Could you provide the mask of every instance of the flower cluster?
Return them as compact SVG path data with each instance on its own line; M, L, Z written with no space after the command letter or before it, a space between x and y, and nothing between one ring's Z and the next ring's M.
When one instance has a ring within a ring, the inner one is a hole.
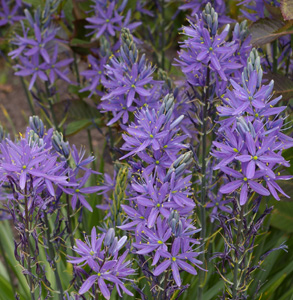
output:
M213 151L213 155L218 158L220 162L215 168L221 170L226 174L230 181L220 188L220 192L224 194L231 193L241 187L240 198L240 205L245 204L251 192L266 196L271 193L278 201L279 199L278 192L287 196L281 188L276 182L276 180L285 180L290 178L290 176L280 176L278 169L279 166L289 166L289 163L282 156L282 150L292 147L293 143L293 139L282 133L283 118L276 118L286 107L284 106L274 107L280 100L282 96L272 99L272 94L274 85L273 81L266 85L262 83L263 72L260 63L260 57L255 49L251 52L247 61L247 65L242 74L242 84L240 85L231 79L231 83L233 87L232 91L228 90L223 100L223 104L217 107L220 116L224 118L220 121L221 127L219 131L218 141L214 142L214 146L218 149ZM275 116L273 120L270 120L269 116ZM265 182L266 188L261 184Z
M136 113L136 121L130 124L126 130L127 133L123 135L125 142L121 149L129 152L120 159L127 158L132 167L132 182L129 188L129 205L122 205L128 219L118 228L134 232L136 241L133 245L138 255L147 255L153 257L152 266L158 265L154 270L154 275L158 276L171 267L173 279L180 289L181 283L179 271L181 269L195 275L196 271L189 263L198 267L202 263L195 258L201 253L194 249L194 245L200 244L193 236L201 230L193 226L192 221L189 217L192 213L195 204L191 198L191 175L186 174L186 169L192 161L192 153L183 151L189 147L184 142L186 136L179 133L179 125L184 116L174 119L174 98L171 94L164 97L162 105L158 110L143 108ZM166 293L171 293L171 285L167 285ZM141 160L137 161L129 156L136 156Z
M141 24L141 22L130 23L131 11L132 10L128 10L124 19L122 13L128 1L122 1L121 5L118 6L119 0L105 1L93 0L94 4L91 6L94 13L94 16L86 18L90 25L86 25L85 28L93 30L87 35L95 35L96 39L102 36L109 38L110 36L114 37L117 31L121 31L122 28L127 28L131 31L133 30Z
M33 87L38 77L43 82L49 82L52 86L58 78L59 78L71 84L70 80L67 76L68 71L67 66L72 63L73 59L70 58L61 60L58 58L59 48L57 41L57 35L58 29L51 23L51 16L57 8L57 3L51 7L51 1L46 1L46 5L45 14L41 14L40 9L37 9L33 19L33 17L28 10L25 10L26 19L30 27L26 27L22 22L22 35L17 34L12 42L17 47L8 54L14 59L19 58L19 63L15 67L16 70L15 75L24 77L31 76L29 87L30 91Z
M243 5L245 9L240 9L244 17L254 22L261 18L265 18L266 14L266 6L272 6L272 8L280 6L280 2L277 0L272 0L274 1L268 0L258 0L254 1L248 0L239 0L238 6L239 5ZM271 12L269 8L267 13L271 14Z
M130 280L128 277L134 274L134 269L132 269L130 260L126 260L129 250L125 250L123 254L119 256L119 252L126 242L128 237L124 236L119 240L115 236L115 232L113 228L111 228L105 233L97 235L95 226L92 228L90 241L87 236L85 238L85 243L78 239L76 241L76 245L73 249L80 257L73 257L69 256L69 262L75 265L79 265L83 267L87 265L91 268L89 273L84 271L83 274L86 274L86 279L80 287L79 293L83 294L90 290L93 285L97 283L100 291L106 299L110 299L111 293L115 285L120 298L123 292L131 296L134 296L125 286L125 282ZM97 295L95 289L93 289L93 296ZM110 286L111 292L109 289Z
M37 206L42 209L46 208L48 204L60 198L60 192L63 191L73 196L72 199L72 208L76 208L77 198L87 209L92 210L92 209L85 199L83 194L93 193L98 191L98 187L83 187L92 171L83 167L91 162L95 158L91 157L83 160L84 150L79 153L74 145L72 151L67 141L65 143L61 134L51 128L46 132L43 122L36 116L30 118L30 125L26 131L25 137L21 136L19 140L13 141L7 138L2 141L0 145L1 152L0 159L0 185L10 184L15 193L15 197L22 198L29 193L31 201L29 206L33 209ZM76 167L71 168L67 161L71 153ZM83 177L78 177L80 168L85 171ZM45 194L49 197L40 197L41 193Z
M205 5L211 2L208 0L184 0L185 3L180 6L179 9L182 10L191 10L191 14L190 14L192 17L199 13ZM226 5L225 1L221 0L216 0L214 4L214 8L217 13L218 13L219 17L219 23L221 24L225 24L233 22L231 18L226 15L227 12Z
M160 95L159 88L162 84L154 80L152 76L155 69L146 61L145 54L140 57L132 36L127 28L124 28L121 33L122 44L120 50L120 54L118 58L112 57L109 64L106 67L107 80L101 83L107 88L107 93L101 98L102 102L99 107L104 112L111 111L114 117L109 121L107 125L111 125L121 119L123 124L127 123L129 118L129 113L134 111L138 107L145 105L151 108L153 108L157 106Z
M207 68L203 66L209 66L212 72L219 76L222 81L228 81L227 76L231 74L235 70L240 69L242 65L234 54L238 49L240 44L235 41L229 42L225 41L229 31L230 25L227 25L219 35L218 30L218 15L208 2L202 14L196 16L196 24L194 24L190 21L190 27L183 27L183 34L189 38L180 45L182 49L179 53L179 60L177 60L178 64L187 78L188 83L194 86L202 86L205 81Z

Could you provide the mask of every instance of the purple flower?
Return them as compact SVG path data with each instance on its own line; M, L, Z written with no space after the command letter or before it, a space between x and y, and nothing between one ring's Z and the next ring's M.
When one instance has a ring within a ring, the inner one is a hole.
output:
M160 251L160 255L168 259L166 260L156 267L153 273L156 276L160 275L163 272L171 266L173 277L177 285L177 286L181 286L181 279L179 271L179 269L181 269L193 275L197 275L197 271L191 265L186 262L186 260L190 260L195 257L199 255L199 253L195 252L186 252L180 253L180 241L179 239L175 239L172 245L171 253L170 253L166 251Z
M169 218L169 212L168 208L172 203L166 203L169 184L165 182L159 189L153 185L153 181L151 180L147 182L145 187L141 187L140 185L133 185L134 190L141 192L145 192L145 194L137 197L137 202L142 206L152 208L148 217L147 224L149 228L153 227L156 221L159 214L163 215L165 218Z
M34 56L38 54L43 58L46 63L50 63L50 57L46 48L49 43L50 42L54 40L57 32L57 29L49 30L47 30L42 34L41 30L37 24L34 24L34 28L33 26L34 31L35 39L27 38L23 38L21 39L24 44L30 49L25 52L24 51L25 56Z
M260 170L264 170L266 174L275 179L275 174L271 169L267 167L266 163L282 163L284 160L282 156L270 151L274 149L274 143L277 137L269 137L265 139L259 147L256 147L256 143L250 133L246 133L246 146L248 150L249 154L245 154L237 156L236 159L242 162L248 162L246 174L248 179L250 179L254 177L256 166L260 167Z
M141 235L140 239L148 241L145 243L140 242L138 243L133 243L133 246L139 250L135 252L137 254L144 255L154 251L156 251L154 257L153 255L153 260L152 265L156 265L160 258L160 251L167 251L168 247L167 246L167 242L171 236L171 229L168 224L166 220L162 221L162 219L158 217L155 228L150 229L146 227L140 229L140 231L136 233Z
M217 147L220 150L214 150L212 154L216 157L221 159L221 160L218 165L214 166L214 170L220 169L223 166L225 166L231 162L237 157L238 153L241 153L244 146L244 140L240 134L236 132L231 131L227 126L225 129L224 142L222 143L215 141L213 141L213 145Z
M159 141L167 135L168 131L163 129L163 125L167 116L163 115L158 116L154 110L150 111L146 108L141 110L137 115L137 123L132 123L126 130L129 135L123 134L123 138L125 142L121 150L131 151L120 159L122 159L135 154L142 151L146 148L151 145L155 151L160 149L160 145Z
M54 172L60 170L58 169L47 168L56 162L56 158L51 158L48 154L48 150L44 150L44 147L40 147L36 144L31 147L26 139L21 139L17 145L8 139L6 144L0 144L2 154L1 161L1 172L2 178L6 180L7 176L10 176L16 180L19 184L20 189L24 190L27 182L31 175L35 179L36 183L40 184L40 181L44 181L47 186L50 193L54 196L54 190L51 182L53 182L58 185L66 185L68 184L66 176L55 175Z
M60 69L67 66L73 62L73 60L72 58L68 59L63 59L65 60L58 61L58 46L56 43L52 57L50 59L50 63L46 64L46 69L49 70L49 74L48 76L51 84L54 84L56 79L56 77L58 77L65 81L69 83L71 83L70 79L66 76L66 74L67 72L63 70L63 71Z
M219 191L216 197L214 195L212 192L209 192L209 199L211 199L211 201L207 203L206 208L213 208L211 213L210 215L212 224L213 223L218 213L218 210L220 210L229 214L229 213L233 212L232 211L231 207L225 205L233 201L233 199L228 199L224 200L223 197L223 196Z
M91 91L91 92L89 96L90 97L96 92L97 94L97 87L100 85L101 81L105 81L106 80L104 72L104 67L107 61L107 57L103 57L99 59L97 59L91 55L88 56L89 65L89 69L80 73L81 75L85 77L86 81L88 81L90 85L85 87L79 91L82 92L87 91Z
M115 30L116 32L119 28L119 24L122 20L124 16L120 16L118 12L115 9L115 1L114 1L110 3L110 4L106 9L106 11L102 8L96 11L97 15L93 17L87 18L85 19L91 24L89 25L84 26L89 29L93 29L93 31L88 35L91 35L96 34L96 38L99 38L101 35L106 34L113 36L115 36Z
M88 179L91 174L91 170L87 170L83 177L78 179L74 179L70 182L75 184L77 185L73 188L62 188L64 192L68 194L73 195L71 202L72 208L75 209L76 207L77 200L79 200L83 206L87 208L88 210L92 212L93 210L92 208L87 201L84 194L90 194L98 192L101 188L98 186L84 187Z
M138 73L138 64L136 63L134 64L133 64L131 72L124 77L121 74L117 73L114 74L116 78L116 79L120 84L121 85L113 89L109 94L104 96L101 100L105 100L118 96L123 95L127 93L127 100L126 104L128 108L131 106L134 99L136 92L138 95L145 96L150 96L150 92L143 88L146 84L148 84L152 81L152 77L149 76L152 74L149 74L144 78L141 77L141 74Z
M141 228L145 227L147 223L146 216L148 216L150 212L151 208L143 206L138 204L135 208L135 209L127 205L122 204L124 205L121 205L125 213L126 213L128 217L131 221L125 224L123 224L117 227L123 230L136 230L140 231Z
M20 56L19 58L22 65L19 64L14 67L20 70L16 72L15 71L15 75L24 77L32 75L29 86L29 91L33 88L38 76L41 80L45 81L48 81L48 78L45 72L46 70L46 63L42 63L40 64L38 56L33 56L31 61L24 57Z
M248 198L248 193L250 189L261 195L267 196L271 193L261 184L254 180L262 176L262 172L257 171L254 176L253 178L248 178L247 175L247 164L242 164L242 173L239 172L228 167L221 167L221 170L226 174L232 177L236 178L236 180L230 182L220 187L220 193L225 194L231 193L241 187L240 196L240 205L244 205L247 202Z
M6 3L6 0L1 0L3 11L2 13L0 10L0 27L9 24L11 25L15 23L13 22L17 22L23 19L25 17L16 15L20 7L17 2L11 10L10 11L8 3Z

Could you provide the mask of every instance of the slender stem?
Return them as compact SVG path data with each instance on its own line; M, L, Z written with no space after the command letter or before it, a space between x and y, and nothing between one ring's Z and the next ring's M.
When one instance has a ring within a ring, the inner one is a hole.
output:
M161 35L162 40L161 53L161 67L164 71L165 67L165 5L164 0L161 1L162 17L162 22L161 31L162 37Z
M88 136L88 140L91 154L94 155L94 150L92 142L91 132L89 128L87 131ZM96 166L95 161L94 159L92 163L92 167L95 171L96 170Z
M78 67L77 61L77 57L75 52L73 52L74 64L73 63L75 71L78 84L80 85L80 77Z
M46 232L47 242L49 250L49 254L52 261L52 268L54 272L56 278L56 282L57 288L59 291L59 296L60 300L64 299L63 298L63 290L62 285L57 268L57 266L55 260L55 252L52 244L50 241L50 227L46 211L44 214L44 218L46 227Z
M28 103L32 114L35 115L35 112L32 100L27 88L27 86L25 84L23 77L20 77L21 82L25 93L26 97Z
M48 99L49 106L51 114L53 119L53 124L54 122L55 129L59 131L59 129L58 123L53 107L53 101L50 91L49 87L47 82L45 83L46 89L46 91Z
M278 54L277 56L278 48L278 42L276 39L273 43L273 73L277 73L278 61Z
M68 222L68 231L70 239L71 249L73 249L74 244L74 240L72 232L72 227L70 215L70 209L69 196L70 195L66 194L66 200L67 204L66 207ZM72 251L73 256L77 256L75 254L75 251L72 250Z
M239 253L239 247L241 235L243 221L244 211L244 206L241 206L240 217L239 221L238 219L238 224L236 240L235 251L235 256L233 276L233 280L232 299L235 300L236 300L237 292L238 275L239 261L240 258Z
M29 229L30 231L29 224L29 218L28 205L28 201L26 193L26 187L25 189L25 198L24 196L25 204L25 231L27 243L27 251L26 249L28 256L27 262L28 274L28 278L31 296L32 300L36 299L35 298L34 292L33 289L33 281L31 275L31 254L29 234Z
M210 69L208 65L207 70L206 85L206 89L204 95L203 113L202 122L203 123L202 128L202 166L201 171L202 175L201 196L200 219L202 228L201 235L202 241L204 241L206 234L206 215L205 211L206 189L206 158L207 152L206 154L207 146L207 111L209 94L210 76ZM200 270L199 275L198 300L203 300L203 287L205 272ZM204 251L201 255L201 259L204 263L205 259L205 255Z

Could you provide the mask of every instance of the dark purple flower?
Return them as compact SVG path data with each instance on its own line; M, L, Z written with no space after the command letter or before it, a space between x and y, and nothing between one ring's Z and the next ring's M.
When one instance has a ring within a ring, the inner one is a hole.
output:
M216 197L214 195L212 192L209 192L209 199L211 199L212 200L208 202L206 206L206 208L213 208L211 214L210 213L211 222L213 223L215 219L215 215L216 217L219 209L220 210L229 214L229 213L233 212L232 211L231 207L225 205L233 201L233 199L224 199L223 194L222 195L219 191Z
M0 11L0 27L9 24L11 25L23 19L25 17L16 15L20 7L17 2L10 11L10 9L8 3L7 4L6 0L1 0L1 2L3 11L4 12Z
M95 37L98 38L102 35L105 34L112 35L110 36L115 36L115 31L119 30L119 24L122 20L124 16L120 16L118 12L115 9L115 1L114 1L110 3L110 4L105 10L101 8L100 9L96 11L97 15L93 17L87 18L85 19L91 24L89 25L84 26L89 29L93 29L93 31L88 35L92 35L95 34Z

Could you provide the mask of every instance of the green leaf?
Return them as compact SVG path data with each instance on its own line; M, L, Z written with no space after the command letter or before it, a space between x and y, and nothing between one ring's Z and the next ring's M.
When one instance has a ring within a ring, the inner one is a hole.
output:
M283 75L274 73L268 72L264 77L269 80L274 80L274 87L275 95L278 96L282 95L282 100L288 100L292 98L293 98L293 81L291 80L287 77Z
M31 5L35 8L39 7L39 6L43 7L45 6L45 2L47 1L32 0L23 0L23 2Z
M10 283L1 275L0 276L0 289L1 291L0 296L0 300L9 300L14 299L14 294L11 287Z
M291 201L280 201L276 203L275 202L275 207L273 211L272 210L271 226L273 226L286 232L293 232L293 202Z
M8 221L2 221L0 224L0 237L1 241L5 246L5 250L7 254L7 258L11 269L17 278L19 283L21 287L21 291L26 294L26 298L24 299L29 299L30 291L29 293L27 281L22 273L22 272L21 268L15 258L14 253L13 234L11 230L11 227ZM12 299L14 298L9 298Z
M74 121L83 119L87 119L92 120L97 119L101 116L100 115L99 111L93 106L87 103L86 101L82 100L65 100L54 104L53 107L55 113L58 121L63 119L66 114L67 116L69 121Z
M73 4L72 0L66 0L66 2L63 7L63 11L66 19L70 24L72 24L74 20L73 8Z
M86 43L90 43L90 38L87 34L91 31L90 30L84 27L89 24L88 23L85 19L81 19L73 21L74 29L72 37L73 42L76 43L76 41L80 41L79 42L76 46L70 44L73 51L81 55L87 55L91 52L90 51L89 49L85 47Z
M292 20L293 18L293 1L291 0L281 0L281 4L280 6L281 10L284 20Z
M269 43L282 36L293 33L293 30L287 30L288 28L288 24L285 24L279 20L265 18L257 21L252 24L249 28L249 30L252 36L251 44L254 46L260 46Z
M73 47L78 47L87 49L92 48L97 48L99 46L99 42L96 40L91 42L76 38L73 38L70 42L70 46Z
M92 121L87 119L81 119L83 120L74 121L70 123L66 126L65 133L66 136L70 136L75 134L86 128L92 124Z
M273 6L273 5L267 2L264 2L264 4L269 13L276 19L283 20L283 17L281 12L280 7Z

